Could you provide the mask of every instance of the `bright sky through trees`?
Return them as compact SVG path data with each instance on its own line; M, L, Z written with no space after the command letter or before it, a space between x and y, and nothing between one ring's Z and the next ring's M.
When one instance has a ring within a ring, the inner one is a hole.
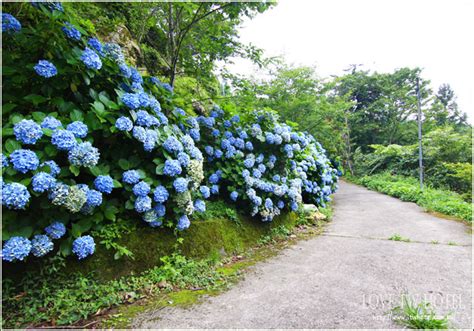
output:
M386 72L405 66L423 68L423 77L432 80L432 88L436 91L441 83L449 83L457 95L460 109L468 114L471 124L474 117L474 94L472 80L474 76L474 46L472 42L472 33L474 29L474 0L334 0L281 0L277 6L245 23L240 33L243 42L250 42L264 49L267 56L283 55L291 64L316 65L318 74L325 77L335 74L341 74L351 64L363 64L362 69L369 69ZM240 60L235 63L231 70L239 73L252 74L253 70L247 61Z

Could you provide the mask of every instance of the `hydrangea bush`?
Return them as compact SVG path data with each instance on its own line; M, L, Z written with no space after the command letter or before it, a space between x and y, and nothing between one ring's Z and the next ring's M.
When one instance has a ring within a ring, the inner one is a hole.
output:
M58 252L64 255L74 254L80 260L93 254L100 239L92 236L121 220L133 220L138 226L169 227L181 232L191 225L194 213L205 212L205 200L222 195L231 202L244 204L252 215L259 215L263 221L270 221L283 210L296 210L302 201L324 205L336 187L337 176L322 148L311 136L293 131L289 126L279 123L277 116L270 112L257 112L246 115L242 120L237 116L230 117L217 107L208 116L190 117L181 109L173 107L173 88L154 77L142 76L138 70L127 63L118 45L102 42L88 30L70 19L59 3L36 2L24 7L19 17L3 14L3 118L2 174L3 240L2 259L9 262L22 261Z

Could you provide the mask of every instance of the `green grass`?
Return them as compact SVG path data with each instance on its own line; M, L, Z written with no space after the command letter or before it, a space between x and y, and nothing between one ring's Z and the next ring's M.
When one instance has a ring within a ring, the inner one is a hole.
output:
M402 296L402 304L392 309L392 316L395 322L405 327L412 329L449 329L449 315L438 317L436 313L428 302L423 302L416 304L406 296Z
M395 234L390 237L387 239L394 241L410 242L411 240L409 238L405 238L399 235L400 234Z
M464 201L460 195L454 192L426 187L421 191L418 180L410 177L396 176L386 173L371 176L357 177L347 176L348 180L367 187L372 190L378 191L398 198L404 201L408 201L416 203L429 211L436 212L457 218L465 221L472 222L472 204Z

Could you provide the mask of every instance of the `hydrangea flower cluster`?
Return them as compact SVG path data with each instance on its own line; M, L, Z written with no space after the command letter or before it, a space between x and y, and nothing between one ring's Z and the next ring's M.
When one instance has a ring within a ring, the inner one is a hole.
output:
M10 14L6 13L2 13L2 32L5 33L11 32L14 33L19 32L21 29L21 25L19 21L13 16Z
M74 40L79 41L81 38L81 34L71 23L67 22L66 22L65 26L62 27L62 30L67 37Z
M46 78L50 78L56 75L57 74L57 70L55 66L50 62L46 60L39 60L39 61L34 67L34 69L38 75Z
M93 50L87 47L86 47L82 54L81 59L86 66L87 68L97 70L101 69L102 65L102 62L98 54Z

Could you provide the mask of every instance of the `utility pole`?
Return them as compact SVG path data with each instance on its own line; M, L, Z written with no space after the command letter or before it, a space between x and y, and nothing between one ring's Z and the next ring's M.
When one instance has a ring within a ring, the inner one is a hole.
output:
M421 101L420 90L419 81L419 77L417 77L416 82L417 103L418 111L417 121L418 123L418 130L419 152L419 173L420 185L420 189L423 190L423 161L422 140L422 120Z

